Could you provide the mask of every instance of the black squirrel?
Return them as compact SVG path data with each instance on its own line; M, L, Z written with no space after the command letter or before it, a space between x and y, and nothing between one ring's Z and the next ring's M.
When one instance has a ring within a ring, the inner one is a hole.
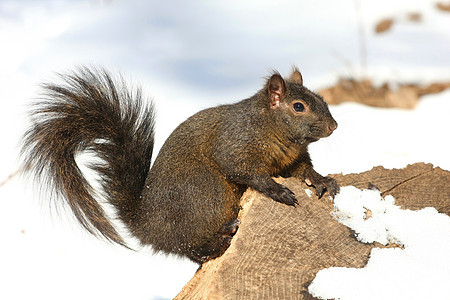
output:
M22 150L25 168L38 180L67 202L80 223L91 233L122 245L127 246L95 198L95 192L83 175L75 160L75 155L82 150L94 151L104 163L93 163L89 166L99 173L105 198L117 211L117 215L135 237L144 245L152 245L154 250L185 256L198 263L220 256L227 248L239 224L237 217L240 207L239 201L244 191L250 187L281 203L292 206L298 205L295 195L286 187L274 181L272 176L296 176L314 187L319 198L327 190L332 197L340 190L334 179L321 176L314 170L307 150L308 144L329 135L338 127L322 97L304 87L301 73L295 67L290 78L284 79L276 71L268 78L264 88L251 97L234 104L223 105L203 110L193 115L177 127L164 143L152 167L150 169L154 140L154 111L152 103L144 100L139 89L130 90L123 80L116 80L104 69L81 67L72 74L62 75L63 84L44 84L45 98L37 103L31 113L33 124L24 136Z

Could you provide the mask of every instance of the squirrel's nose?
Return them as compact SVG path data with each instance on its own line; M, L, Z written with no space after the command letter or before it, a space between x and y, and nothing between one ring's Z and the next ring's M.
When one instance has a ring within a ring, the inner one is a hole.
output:
M330 134L335 130L336 130L338 125L336 121L334 120L332 120L328 126L329 134Z

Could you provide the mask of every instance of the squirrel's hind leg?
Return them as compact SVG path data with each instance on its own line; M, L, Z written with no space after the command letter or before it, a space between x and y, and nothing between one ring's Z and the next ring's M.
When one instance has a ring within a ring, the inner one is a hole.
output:
M200 264L201 264L209 260L220 256L227 250L231 243L232 238L236 233L240 224L240 220L236 219L233 219L223 225L221 229L214 238L203 245L188 255L190 259Z
M240 220L238 219L232 219L232 220L223 225L220 232L219 233L219 244L221 247L220 251L221 253L220 255L224 253L227 250L231 243L231 241L233 237L236 233L240 224Z

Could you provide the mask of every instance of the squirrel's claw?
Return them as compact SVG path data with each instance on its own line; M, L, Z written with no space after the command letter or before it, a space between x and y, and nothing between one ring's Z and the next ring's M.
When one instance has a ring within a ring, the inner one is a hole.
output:
M272 197L275 201L283 203L287 205L292 206L299 205L294 193L288 188L284 186L281 185L280 191L279 192L277 196L273 197Z
M265 194L274 200L278 202L283 203L290 206L294 206L299 204L296 198L294 193L288 188L287 187L280 184L274 184L271 188L264 191L264 195Z
M337 184L336 180L330 177L324 177L320 176L320 178L318 177L313 180L310 179L312 178L306 178L305 181L308 186L313 186L316 190L315 194L317 195L319 199L323 196L326 191L328 191L329 195L334 199L335 195L339 192L340 189L338 184Z

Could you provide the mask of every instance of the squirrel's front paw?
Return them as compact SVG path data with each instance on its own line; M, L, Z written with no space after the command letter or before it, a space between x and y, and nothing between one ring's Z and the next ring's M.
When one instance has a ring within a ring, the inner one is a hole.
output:
M299 204L296 198L294 193L288 188L280 184L278 184L276 189L269 191L269 196L274 200L278 202L283 203L290 206L294 206Z
M339 186L336 181L336 180L330 177L323 177L319 175L320 176L314 177L308 177L304 180L308 186L312 186L314 187L316 191L316 195L320 198L322 197L326 190L334 200L335 195L339 192Z

